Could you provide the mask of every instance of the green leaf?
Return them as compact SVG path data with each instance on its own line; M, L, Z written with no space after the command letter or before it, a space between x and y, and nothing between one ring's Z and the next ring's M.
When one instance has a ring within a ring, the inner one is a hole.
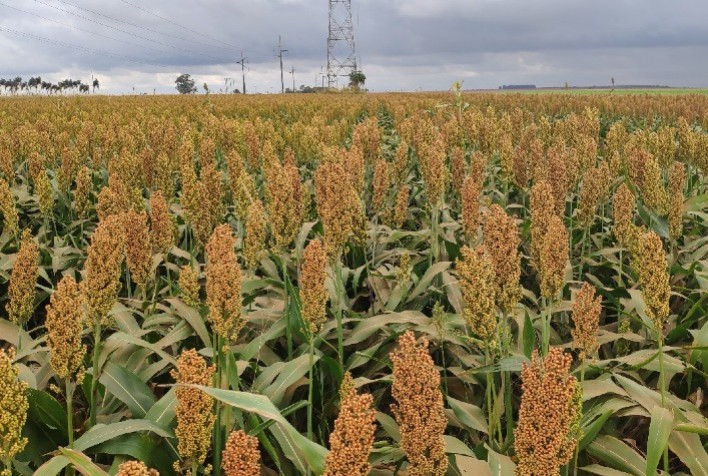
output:
M185 320L201 340L205 347L210 347L212 344L203 318L198 311L188 305L178 298L170 298L165 300L167 301L175 312L176 315Z
M645 459L639 454L622 441L612 436L607 435L603 435L596 438L588 447L588 453L606 463L610 466L630 473L636 476L644 476L644 471L647 465Z
M130 371L111 362L107 362L98 381L103 384L110 393L128 406L134 418L143 418L147 412L155 403L155 398L148 386L138 377Z
M272 402L266 396L244 392L218 389L202 386L194 386L220 401L246 412L254 413L264 418L275 420L275 425L269 429L279 442L284 453L303 473L309 468L318 474L324 471L324 461L328 451L321 446L309 440L298 432L281 414Z
M309 355L301 355L301 356L285 364L282 368L278 376L273 383L263 390L262 393L269 398L272 403L277 406L281 404L286 391L309 372ZM318 362L319 356L315 355L312 362Z
M431 320L422 313L417 311L404 311L402 312L381 314L369 317L363 320L356 326L345 340L343 345L349 346L360 343L389 325L394 324L407 324L424 325Z
M631 473L626 472L610 468L596 464L585 466L586 467L578 468L590 473L595 474L602 476L631 476Z
M34 475L35 476L54 476L60 474L63 469L70 464L70 460L64 456L58 455L60 456L55 456L38 468Z
M79 451L72 449L64 448L60 448L61 454L69 460L73 466L85 476L109 476L109 474L97 466L85 455Z
M62 434L64 438L68 438L67 429L67 414L65 408L55 399L50 395L42 391L31 389L27 389L27 394L29 406L28 413L29 418L41 425L45 425L58 431Z
M447 399L448 403L456 416L466 428L488 433L488 425L482 409L475 405L460 401L448 396Z
M159 400L155 403L145 415L145 419L167 428L175 416L176 396L174 386Z
M525 313L523 331L523 351L525 356L530 359L536 344L536 332L532 322L529 314L526 309Z
M163 427L147 420L134 419L105 425L96 425L74 442L74 448L80 451L84 451L94 446L102 443L116 437L127 434L144 431L149 431L166 438L174 438L174 435Z
M471 449L460 440L459 439L449 435L445 435L443 436L445 443L445 453L450 454L455 454L468 456L473 457L475 456Z
M668 410L659 406L655 406L651 412L651 421L649 429L649 438L647 446L646 467L646 476L654 476L659 462L667 445L673 422L673 414Z
M516 466L513 462L510 457L497 453L487 446L485 446L488 452L487 461L493 476L514 476Z
M432 282L437 275L449 269L452 263L446 260L445 262L439 262L434 264L428 268L414 289L410 294L408 298L409 301L414 299L419 296L428 291Z
M682 462L690 469L692 475L697 476L708 476L708 454L702 444L700 438L697 434L678 431L672 431L669 440L669 447L672 452L677 455Z

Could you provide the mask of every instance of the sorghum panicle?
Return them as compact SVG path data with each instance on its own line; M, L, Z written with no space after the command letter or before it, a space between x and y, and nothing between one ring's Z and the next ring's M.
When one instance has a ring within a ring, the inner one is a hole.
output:
M243 248L243 253L247 268L255 269L263 255L266 247L266 228L267 222L263 205L259 199L255 199L249 206L247 210L245 229L245 236Z
M178 282L182 298L187 305L197 308L201 303L199 295L200 287L198 279L198 272L189 264L181 267Z
M572 315L575 326L571 332L573 339L575 348L580 350L579 360L584 360L585 358L594 354L598 347L598 341L597 336L599 328L599 320L602 309L602 300L601 296L595 297L595 288L585 281L578 292L576 293L572 308Z
M468 242L473 242L476 236L477 230L479 223L479 202L482 191L480 181L470 174L464 179L461 191L461 208L462 228Z
M314 333L318 332L323 323L326 321L326 314L327 292L325 287L328 259L325 248L321 240L315 238L307 246L304 251L300 281L300 298L302 305L302 315L303 319L309 326L309 332Z
M11 271L7 293L8 297L7 311L10 321L21 327L25 325L33 315L36 292L36 284L39 273L39 248L28 228L23 231L21 244Z
M177 404L176 408L177 426L175 432L178 442L178 454L184 460L193 461L200 463L204 461L211 443L212 431L216 417L213 413L214 399L201 390L183 385L190 384L208 386L216 369L212 366L208 367L206 361L193 348L182 352L177 361L177 369L170 372L178 385L176 390Z
M150 197L150 240L153 251L160 253L167 253L174 245L176 230L175 222L174 218L170 212L164 196L159 190L152 193Z
M398 348L390 355L393 366L393 376L392 395L395 401L391 408L401 432L401 447L406 454L409 465L407 473L413 476L443 476L446 472L448 464L443 436L447 425L447 420L444 413L443 397L440 387L440 376L428 351L428 341L424 337L418 345L413 333L408 331L398 338Z
M11 348L8 350L0 349L0 461L4 462L13 458L22 451L27 443L27 438L22 437L22 430L25 424L29 407L27 395L27 384L18 380L18 368L13 363L15 356L15 350ZM0 474L10 476L9 467Z
M501 206L493 204L486 215L484 225L484 244L493 265L496 288L495 296L497 305L505 316L509 315L521 297L520 277L521 273L521 255L519 251L521 240L519 230L513 217L507 214Z
M206 285L207 305L209 309L208 319L214 329L219 335L228 340L235 340L238 334L245 323L241 316L241 284L242 280L241 271L234 249L235 239L228 224L222 224L215 229L206 247L207 262L206 271Z
M159 476L159 472L154 469L148 469L144 463L137 461L126 461L119 466L116 476Z
M382 157L380 157L376 160L372 185L373 189L371 203L372 211L375 215L383 212L390 187L390 168L388 162Z
M617 241L621 246L632 251L638 243L637 228L634 224L635 202L635 197L629 189L627 185L623 182L618 188L615 194L613 202L614 210L614 234Z
M568 233L561 219L557 216L553 215L550 220L547 232L543 239L543 244L540 251L540 265L539 269L541 290L542 296L548 299L555 299L563 286L566 265L569 258L569 240Z
M579 437L578 423L581 415L579 386L576 379L568 373L573 359L558 348L551 348L543 361L535 352L530 365L522 364L522 398L519 410L518 425L514 432L516 454L519 460L515 470L516 476L558 476L561 467L570 461Z
M76 187L74 191L74 207L79 217L86 217L91 205L90 201L91 183L91 172L88 167L84 166L78 172L76 180Z
M465 306L463 315L471 332L477 335L480 339L493 345L497 324L497 316L495 304L495 286L494 265L483 245L473 249L466 246L461 249L461 259L457 259L456 266L460 289Z
M538 270L540 266L540 258L541 250L545 242L545 238L552 216L554 216L554 201L552 189L548 183L544 181L540 181L533 185L531 191L530 204L531 226L531 255Z
M84 317L83 303L79 284L69 275L65 275L59 283L57 289L52 293L49 304L46 308L46 325L48 334L48 346L50 350L50 364L58 378L62 380L74 377L81 366L86 350L86 346L82 344L82 336Z
M152 252L150 240L150 233L147 221L147 214L144 212L136 212L131 210L122 215L123 219L123 228L125 236L125 248L126 260L131 279L140 287L144 289L150 277L152 261Z
M650 231L641 238L638 252L635 258L637 265L636 267L639 275L639 284L641 288L646 306L646 313L655 326L659 339L663 339L663 335L670 310L669 305L671 290L669 282L668 266L666 256L661 239L655 232Z
M8 231L11 236L16 235L18 231L19 219L14 197L8 184L4 179L0 178L0 212L2 215L2 220L3 228Z
M668 185L668 195L669 199L668 214L669 234L673 240L677 240L682 234L683 205L684 201L684 190L686 186L686 172L684 166L679 162L673 162L670 169Z
M369 474L371 466L368 461L374 441L374 435L376 428L376 412L373 406L373 396L367 393L360 394L356 391L350 374L346 373L340 389L340 396L341 400L339 414L334 424L334 429L330 436L330 451L326 458L324 476L365 476Z
M261 473L261 457L257 438L247 434L242 430L237 430L230 433L224 449L222 453L222 466L225 476L259 476Z

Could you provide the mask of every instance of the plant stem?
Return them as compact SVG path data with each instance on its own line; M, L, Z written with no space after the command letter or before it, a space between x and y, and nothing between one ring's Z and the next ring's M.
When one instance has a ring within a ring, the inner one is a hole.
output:
M491 369L487 368L486 389L487 411L488 417L488 432L490 447L495 447L494 436L494 395L493 384L494 386L493 376ZM485 346L485 364L488 368L491 364L491 359L488 346Z
M310 330L309 343L309 372L310 376L308 388L308 398L307 421L307 436L310 441L313 441L313 399L314 377L314 334L312 330Z
M72 389L70 378L65 378L66 394L67 422L68 444L68 448L73 448L74 439L73 422L73 387ZM67 476L72 476L75 474L73 466L68 466L66 472Z
M552 303L543 298L542 300L541 325L541 344L542 356L545 357L548 353L550 338L550 316L551 318L550 309Z
M281 261L284 291L284 316L286 327L285 329L286 333L287 349L288 361L292 360L293 348L293 342L290 323L289 301L289 292L287 283L288 279L287 274L287 265L284 254Z
M664 367L663 336L659 331L659 373L660 371L659 380L659 385L661 397L661 406L666 409L666 388L664 376ZM663 458L664 470L669 474L668 447L664 447Z
M579 448L577 444L574 451L574 455L573 472L574 476L577 476L578 472L578 466ZM584 381L585 373L585 363L584 359L581 363L580 385L581 389Z
M97 387L100 350L101 323L94 324L94 337L93 360L93 368L91 385L90 406L90 417L89 422L91 427L95 426L96 422L97 406Z
M339 362L341 371L344 372L344 361L343 338L343 303L344 289L341 276L341 258L335 260L334 266L335 280L335 286L337 293L337 303L335 311L337 320L337 329L338 351Z
M215 403L215 412L216 418L213 432L214 436L213 469L215 476L219 476L221 469L222 434L221 423L221 406L218 400ZM221 337L215 333L213 339L213 344L214 360L216 364L216 383L215 387L221 389L222 387L222 366Z

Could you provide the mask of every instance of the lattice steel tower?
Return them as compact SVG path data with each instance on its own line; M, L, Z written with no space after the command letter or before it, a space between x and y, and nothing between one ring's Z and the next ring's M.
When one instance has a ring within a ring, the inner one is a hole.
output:
M328 87L332 87L336 86L338 76L348 76L352 72L357 71L357 66L351 6L351 0L329 0L329 24L327 44L327 79Z

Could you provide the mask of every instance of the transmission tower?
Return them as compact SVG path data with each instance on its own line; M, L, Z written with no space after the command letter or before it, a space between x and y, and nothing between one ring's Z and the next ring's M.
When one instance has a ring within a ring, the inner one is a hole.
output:
M327 81L328 87L335 87L339 76L347 76L351 73L357 70L357 66L351 6L351 0L329 0L329 24L327 44Z

